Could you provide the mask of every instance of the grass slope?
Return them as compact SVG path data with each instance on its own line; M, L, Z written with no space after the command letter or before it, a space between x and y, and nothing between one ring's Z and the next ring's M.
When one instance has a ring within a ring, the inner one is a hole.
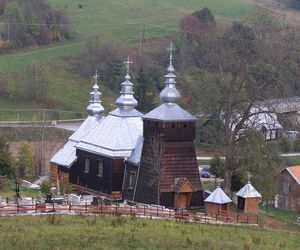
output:
M148 25L145 26L145 36L153 36L164 35L172 33L177 29L180 18L197 10L206 6L210 8L218 15L230 18L236 18L254 11L253 5L248 4L241 0L226 0L226 4L223 0L206 0L202 1L196 0L188 0L184 1L178 0L153 0L149 1L145 0L116 0L112 1L102 0L87 0L83 1L77 0L67 0L63 1L59 0L49 0L49 2L55 6L65 9L72 21L74 31L79 34L80 38L84 38L88 34L100 31L104 33L106 37L117 42L128 42L139 37L141 27L140 23L149 23L160 26L165 27L166 29ZM29 49L0 57L0 73L5 73L12 72L21 68L28 64L32 59L43 60L51 60L76 53L82 44L77 41L73 43L59 44L39 48ZM79 3L83 4L83 9L78 8Z
M63 59L63 57L75 54L79 51L83 43L83 39L90 33L96 33L100 31L109 39L118 43L126 43L131 46L135 46L132 40L137 41L140 35L141 23L149 23L144 26L145 32L145 36L158 36L172 34L178 27L179 20L184 16L206 6L212 9L215 14L229 18L235 18L254 11L253 5L246 3L242 0L222 0L187 0L183 1L179 0L117 0L112 1L104 0L87 0L83 1L77 0L48 0L53 5L65 9L72 21L73 25L73 29L78 35L78 39L75 41L22 50L11 54L0 56L0 73L5 74L11 74L29 64L33 59L43 61L49 61L53 64L51 81L54 82L50 89L50 94L55 102L55 108L62 110L71 110L84 112L88 98L90 87L89 79L84 79L70 69ZM21 120L32 118L32 113L21 112L8 112L3 109L15 109L48 108L37 103L28 103L16 102L8 98L0 98L0 119L9 120L16 120L19 115ZM101 88L103 94L103 102L107 109L111 111L115 96L119 93L112 93L105 88ZM84 5L82 9L77 6L80 4Z
M0 217L0 237L2 249L181 249L185 248L192 249L271 249L300 249L299 234L272 232L249 227L225 226L218 226L194 223L183 223L171 221L164 221L139 219L132 217L89 217L80 215L70 216L56 216L51 215L45 216Z

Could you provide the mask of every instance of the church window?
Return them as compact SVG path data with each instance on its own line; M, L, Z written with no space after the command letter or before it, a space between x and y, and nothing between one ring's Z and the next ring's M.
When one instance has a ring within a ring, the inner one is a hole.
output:
M129 177L129 184L128 188L130 189L134 189L135 182L136 180L136 172L130 172Z
M89 173L90 164L90 160L87 158L85 158L84 165L84 171L85 173Z
M97 176L99 177L103 177L103 160L102 159L98 159L98 172Z

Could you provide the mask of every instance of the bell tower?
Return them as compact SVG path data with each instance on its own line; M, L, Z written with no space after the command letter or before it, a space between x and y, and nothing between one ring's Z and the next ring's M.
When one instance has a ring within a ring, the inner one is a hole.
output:
M180 107L177 103L180 98L180 94L176 88L176 79L175 70L173 66L173 54L175 51L175 45L171 42L168 48L169 56L169 64L165 78L165 87L160 94L161 105L143 116L144 143L142 153L138 182L134 199L139 202L152 203L164 205L168 207L183 208L187 208L191 206L198 206L203 205L203 195L194 144L196 124L196 118Z

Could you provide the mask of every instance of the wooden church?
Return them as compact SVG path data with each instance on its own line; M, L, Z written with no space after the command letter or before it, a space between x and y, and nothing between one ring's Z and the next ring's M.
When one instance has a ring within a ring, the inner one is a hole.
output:
M116 100L117 108L104 117L102 114L104 110L101 105L99 88L96 75L88 111L89 115L82 125L69 139L65 146L57 152L51 160L51 181L53 185L67 181L89 191L116 198L150 204L157 204L175 208L184 208L203 205L203 194L196 157L194 144L196 123L196 118L183 109L176 103L179 99L180 95L176 88L176 77L172 62L174 47L172 42L169 47L170 57L170 62L164 88L160 95L161 105L145 115L136 110L137 102L133 95L133 85L130 80L129 69L131 62L129 57L125 63L127 68L125 80L121 85L120 97Z

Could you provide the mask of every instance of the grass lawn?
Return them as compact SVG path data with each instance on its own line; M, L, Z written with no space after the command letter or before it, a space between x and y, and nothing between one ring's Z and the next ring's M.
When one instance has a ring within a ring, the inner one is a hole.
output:
M81 215L69 216L46 215L48 216L30 216L0 217L0 231L1 249L182 249L186 248L191 249L274 249L300 249L300 244L299 239L300 235L295 233L283 233L268 231L250 227L226 226L218 226L194 223L184 223L172 221L154 220L139 219L134 217L84 216Z

